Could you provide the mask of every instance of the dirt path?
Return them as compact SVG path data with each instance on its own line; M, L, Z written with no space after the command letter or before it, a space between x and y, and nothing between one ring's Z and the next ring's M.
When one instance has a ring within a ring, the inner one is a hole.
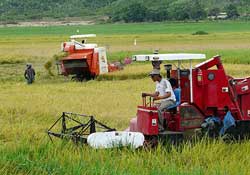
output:
M0 27L20 27L37 26L66 26L71 25L69 26L76 25L92 25L96 23L93 21L82 21L78 20L80 21L37 21L23 22L19 22L12 24L0 24Z

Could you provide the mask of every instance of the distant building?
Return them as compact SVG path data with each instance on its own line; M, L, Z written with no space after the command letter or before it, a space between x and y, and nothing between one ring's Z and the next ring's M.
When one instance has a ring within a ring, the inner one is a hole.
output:
M219 13L219 16L218 14L217 19L226 19L228 16L226 12L221 12L223 13Z
M241 15L243 16L241 17L250 17L250 13L245 13Z
M226 12L222 12L220 13L216 16L208 16L208 19L216 20L219 19L227 19L228 16Z

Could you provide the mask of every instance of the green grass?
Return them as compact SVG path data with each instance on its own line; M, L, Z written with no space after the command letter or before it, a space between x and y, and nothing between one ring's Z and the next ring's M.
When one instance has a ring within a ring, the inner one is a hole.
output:
M250 33L249 28L249 22L236 22L225 21L221 22L211 22L189 23L163 23L127 24L113 24L82 26L65 26L43 27L22 27L0 28L0 63L17 63L30 61L31 62L45 62L52 58L54 54L60 53L60 44L68 39L71 34L75 34L77 28L82 28L79 33L96 33L98 37L89 39L90 42L98 43L101 46L105 46L108 52L109 60L120 60L127 56L137 53L152 53L154 49L159 49L161 53L170 52L190 52L207 53L209 57L218 54L223 55L223 59L232 61L234 63L248 63ZM207 35L193 35L191 34L200 30L210 33ZM137 41L137 46L133 45L135 38Z
M82 33L93 33L106 35L115 34L156 34L154 33L163 34L191 34L197 31L203 30L209 33L233 32L237 31L238 32L245 32L249 31L250 22L246 21L222 21L220 22L189 22L185 23L179 22L152 23L136 24L105 24L97 25L75 26L59 26L37 27L18 27L4 28L0 28L0 37L6 37L6 35L23 36L28 36L37 35L41 36L46 35L69 35L76 34L77 29Z
M168 146L162 146L152 150L139 150L135 151L127 149L95 150L85 146L78 146L62 141L57 141L53 145L44 132L63 111L94 115L99 120L122 131L127 128L131 118L136 115L136 108L141 102L140 93L146 91L154 91L154 86L146 74L152 69L151 64L137 63L127 66L124 70L99 77L97 80L81 83L72 82L68 79L60 76L50 77L44 68L44 64L49 60L53 60L53 55L60 53L60 44L64 41L80 27L80 33L97 33L98 37L90 40L107 47L109 60L122 60L126 57L134 54L151 53L154 49L159 48L161 53L187 52L192 53L206 53L208 58L218 54L222 56L227 73L235 77L245 77L250 75L249 65L250 61L249 41L250 39L249 22L203 22L197 23L108 24L104 25L82 26L0 28L0 129L0 174L144 174L223 174L249 174L248 169L250 147L249 142L225 144L221 140L213 141L203 140L194 144L186 143L180 148ZM35 85L27 86L23 77L26 62L31 62L35 67L37 74ZM191 35L195 32L201 30L206 31L209 35ZM133 42L136 37L138 46L133 46ZM52 71L56 74L56 67L54 66Z
M59 52L61 42L67 41L70 35L75 34L77 29L80 30L79 34L86 33L96 33L98 38L90 39L89 40L103 46L107 47L110 59L113 60L120 59L125 56L145 52L151 53L155 48L160 49L160 52L188 52L193 51L206 53L211 51L211 55L224 52L233 55L228 51L239 52L243 51L244 55L248 55L250 34L249 28L250 24L249 22L240 21L236 22L232 21L223 21L221 22L210 22L188 23L155 23L133 24L112 24L98 25L76 26L60 26L38 27L4 27L0 28L0 63L7 63L9 60L34 61L38 58L45 59L49 59ZM201 30L210 33L207 35L197 36L191 35L194 33ZM135 39L137 39L137 46L133 45Z

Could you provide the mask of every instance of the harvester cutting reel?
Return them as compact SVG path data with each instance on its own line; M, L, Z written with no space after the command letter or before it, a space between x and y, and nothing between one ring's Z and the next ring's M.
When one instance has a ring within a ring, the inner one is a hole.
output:
M92 116L67 112L63 112L62 114L47 131L47 134L53 143L52 136L63 139L70 139L75 143L79 143L83 144L87 143L87 137L91 134L97 132L105 132L116 131L116 129L112 128L109 127L102 123L98 121Z

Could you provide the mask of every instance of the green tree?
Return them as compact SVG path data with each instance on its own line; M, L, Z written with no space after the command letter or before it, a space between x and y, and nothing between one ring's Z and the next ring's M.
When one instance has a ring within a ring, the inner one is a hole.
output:
M190 19L190 13L189 13L190 11L189 6L186 1L179 1L171 3L168 9L170 14L170 18L173 20L186 20Z
M239 14L236 6L232 4L230 4L230 5L226 7L226 12L228 16L229 19L236 18L240 16Z
M200 0L194 0L196 1L192 1L190 4L190 9L189 14L190 12L190 18L197 21L203 19L207 17L207 14L203 6L202 5Z
M167 9L163 7L161 7L155 10L151 10L147 12L147 20L150 21L164 21L168 19L169 17Z
M209 9L208 14L214 16L218 16L219 9L225 9L230 19L231 18L235 18L239 16L239 12L247 16L250 11L250 0L177 0L102 0L27 0L0 0L0 23L3 23L20 20L28 20L33 19L33 20L46 18L59 19L64 19L68 17L104 16L110 16L113 21L139 22L146 21L182 20L198 20L206 18L206 10Z
M146 18L147 8L140 3L133 3L128 6L122 9L122 11L120 12L122 15L122 19L126 22L142 22L146 20Z

